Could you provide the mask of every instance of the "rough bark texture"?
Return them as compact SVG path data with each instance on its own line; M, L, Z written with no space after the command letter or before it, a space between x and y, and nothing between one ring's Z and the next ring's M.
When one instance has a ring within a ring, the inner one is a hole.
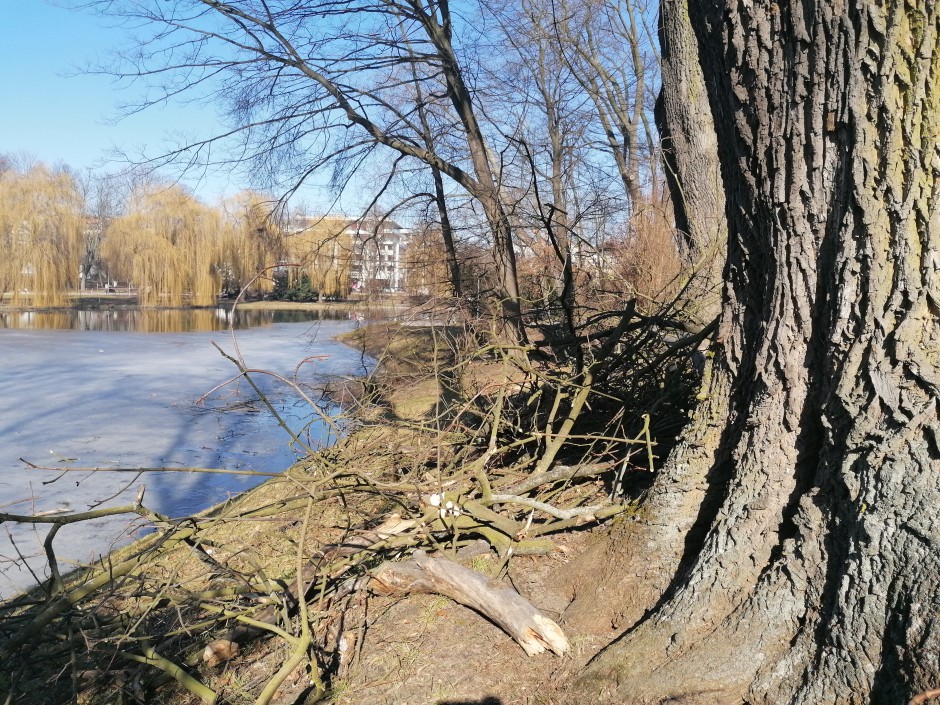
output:
M689 299L697 299L697 315L703 322L712 320L719 312L721 283L727 237L724 193L718 155L717 140L702 68L698 61L698 41L690 20L687 3L676 0L662 0L659 31L662 52L661 56L662 86L656 105L655 117L661 138L666 177L673 203L677 229L682 239L682 252L695 275Z
M640 572L649 580L628 612L626 633L591 664L580 684L585 702L896 703L940 683L940 420L940 11L936 2L753 2L689 4L715 121L726 193L729 238L722 320L708 400L658 483L643 519L619 534L650 561Z

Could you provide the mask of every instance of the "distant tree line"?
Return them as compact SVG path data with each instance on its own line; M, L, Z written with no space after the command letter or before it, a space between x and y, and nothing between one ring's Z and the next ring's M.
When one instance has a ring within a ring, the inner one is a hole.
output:
M353 286L352 271L388 219L375 207L369 218L358 221L335 216L293 216L271 196L249 190L209 207L181 185L140 176L80 173L66 166L51 167L27 158L0 157L0 290L15 303L42 306L65 306L69 291L133 289L144 306L212 305L221 296L243 295L297 301L347 298ZM644 215L633 219L628 235L616 227L586 245L571 248L567 265L585 300L607 299L605 307L614 307L639 290L651 298L665 290L681 268L666 214L647 205ZM402 289L419 301L453 298L455 290L480 313L482 302L500 289L499 274L484 236L471 220L455 213L449 220L451 244L447 247L439 224L413 213L416 224L402 258ZM515 247L519 291L527 310L543 317L560 312L566 292L557 250L534 227L518 227ZM383 293L384 284L356 286L362 295Z
M281 254L283 236L261 194L245 192L214 207L206 206L180 185L145 180L134 182L111 176L81 175L66 167L53 168L32 161L21 164L6 156L0 162L0 290L15 302L50 307L67 303L67 293L85 288L113 289L118 283L134 286L143 305L181 306L185 303L200 306L215 303L220 293L250 287L260 294L271 289L270 277L259 276L276 264Z

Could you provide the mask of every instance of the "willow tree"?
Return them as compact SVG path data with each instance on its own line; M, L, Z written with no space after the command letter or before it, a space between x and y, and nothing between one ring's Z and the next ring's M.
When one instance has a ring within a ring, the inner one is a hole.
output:
M12 168L0 172L0 290L0 294L11 290L14 304L30 302L38 306L61 306L67 304L67 289L76 285L83 250L84 226L81 198L74 181L67 173L51 171L46 166L38 165L23 171Z
M615 530L593 592L587 589L568 617L582 620L601 603L614 603L624 635L592 662L580 684L584 702L785 703L901 703L940 684L940 215L940 4L928 0L753 3L668 3L663 10L688 8L698 41L697 59L706 81L723 177L729 238L722 314L705 401L635 522Z
M220 288L219 264L221 256L221 219L218 212L205 206L178 185L144 188L133 195L128 213L112 222L103 250L113 278L125 278L137 287L140 305L181 306L187 300L196 307L215 304Z
M223 210L226 218L219 271L222 278L222 286L229 294L236 294L246 287L254 293L270 292L273 287L273 270L284 255L284 229L272 200L255 191L245 191L223 203Z
M356 223L345 218L332 216L311 217L298 215L293 222L293 226L285 237L285 247L288 261L292 266L288 269L287 276L292 283L304 275L308 277L312 288L317 292L321 300L326 296L346 298L350 291L350 278L355 244L349 230Z

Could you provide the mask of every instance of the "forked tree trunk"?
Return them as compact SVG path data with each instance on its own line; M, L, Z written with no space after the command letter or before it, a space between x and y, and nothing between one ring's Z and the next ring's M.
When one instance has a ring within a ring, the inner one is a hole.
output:
M630 530L618 529L622 593L635 595L622 609L626 633L591 663L579 683L582 702L902 703L918 692L940 686L940 188L940 6L933 0L881 3L870 0L824 2L755 0L727 5L713 1L689 3L715 120L726 192L729 235L727 279L709 398L659 480L650 503Z
M485 214L492 238L492 255L496 273L499 320L503 328L501 332L509 343L527 343L527 337L523 319L514 248L513 229L500 190L499 179L490 162L490 152L486 138L477 117L477 109L457 58L452 41L452 20L449 0L439 0L435 11L430 13L422 8L419 15L429 38L437 51L451 104L462 125L470 162L476 178L476 186L471 192L480 204ZM416 8L419 4L409 0Z

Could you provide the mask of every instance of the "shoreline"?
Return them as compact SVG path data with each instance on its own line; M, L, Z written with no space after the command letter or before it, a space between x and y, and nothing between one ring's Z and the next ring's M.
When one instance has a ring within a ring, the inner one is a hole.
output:
M462 467L475 446L462 428L441 429L437 424L453 392L441 381L441 370L452 369L465 331L453 326L429 327L384 320L335 337L338 342L376 358L380 370L358 401L359 423L331 445L296 460L277 475L190 516L166 519L136 505L127 511L149 519L154 530L51 583L4 601L5 610L25 624L1 645L17 649L17 672L30 674L20 693L30 705L64 701L73 682L53 680L69 666L42 653L50 632L62 623L62 613L83 614L117 609L142 630L139 634L162 644L157 668L134 674L162 702L193 703L231 696L228 674L270 684L284 664L284 642L266 633L284 605L316 599L326 600L310 631L327 629L345 600L344 586L375 569L376 560L392 567L403 554L446 545L450 561L488 581L507 568L510 554L526 558L512 564L516 577L531 587L526 597L536 606L554 599L566 585L563 578L543 580L545 566L586 548L593 534L583 531L527 536L516 517L498 514L472 501L474 482ZM493 640L493 624L474 618L436 597L408 599L376 592L376 615L392 615L371 625L368 642L356 626L337 636L357 640L360 667L326 681L327 671L313 662L314 677L325 679L323 695L340 705L357 701L341 697L345 683L364 698L392 643L398 643L401 623L417 622L453 609L432 631L455 650L465 642L487 644ZM127 637L123 622L115 620L86 629L96 648L81 664L111 658L107 639ZM487 387L506 372L503 361L477 360L459 374L472 390ZM77 681L85 697L121 690L109 671L86 671L94 676ZM422 670L440 660L438 642L419 637L409 644ZM301 702L311 683L306 677L280 685L278 702ZM442 486L465 511L447 520L432 499ZM482 672L493 657L491 648L468 653L472 670ZM598 489L588 482L583 489L573 488L563 501L581 504ZM517 643L502 637L493 644L507 657L520 658ZM533 682L550 661L519 662ZM495 469L485 475L512 486L519 478ZM232 625L243 616L256 621L256 632ZM174 685L161 664L187 676ZM598 523L625 510L611 504L612 511L591 520ZM169 635L160 625L171 619L181 627ZM220 602L227 612L215 614ZM365 612L349 612L358 620Z
M399 311L407 309L407 303L400 297L390 298L386 300L350 300L319 302L298 302L271 300L258 300L237 302L233 299L218 299L216 303L208 306L140 306L137 295L120 293L106 294L86 294L69 294L70 304L63 306L37 306L30 304L13 305L7 298L0 298L0 313L59 312L112 309L171 310L201 310L221 308L235 308L260 311L271 310L326 311L348 312L358 310L387 310Z
M11 476L3 494L8 502L31 496L20 456L42 465L101 466L102 478L84 483L93 489L72 491L59 485L42 490L37 500L46 502L34 510L23 504L3 511L14 514L82 508L77 500L86 498L89 505L111 492L93 488L118 486L119 476L105 473L115 467L201 467L281 473L297 460L287 437L267 413L253 413L263 408L254 397L239 404L244 389L231 399L224 394L202 407L194 398L234 372L208 343L214 339L227 349L227 329L180 330L127 333L121 328L5 330L0 317L0 335L9 349L7 396L22 403L8 404L1 418L11 431L2 459ZM283 313L273 325L265 321L238 329L239 343L256 366L288 377L311 352L329 357L302 377L319 395L327 379L359 374L363 368L360 352L334 338L356 325L342 314L320 321L315 313ZM203 510L263 479L194 472L140 480L151 486L151 500L159 512L176 517ZM74 535L55 540L63 555L82 558L108 550L108 542L75 530ZM156 312L140 315L137 310L35 314L35 318L103 317L122 322L126 316L146 318L176 315L180 312ZM3 579L0 591L4 600L31 586L27 568L22 562ZM293 396L284 388L287 424L297 433L306 433L308 412L289 402ZM304 437L312 444L329 435L321 423ZM108 536L125 538L122 528L104 530ZM251 318L271 318L272 314L253 312ZM159 378L183 376L185 384ZM48 447L62 454L41 457ZM209 318L211 311L196 312L198 318ZM40 439L21 445L19 438ZM55 419L43 425L33 419ZM159 350L151 359L145 351ZM130 378L134 384L114 382ZM45 472L42 480L56 476Z

